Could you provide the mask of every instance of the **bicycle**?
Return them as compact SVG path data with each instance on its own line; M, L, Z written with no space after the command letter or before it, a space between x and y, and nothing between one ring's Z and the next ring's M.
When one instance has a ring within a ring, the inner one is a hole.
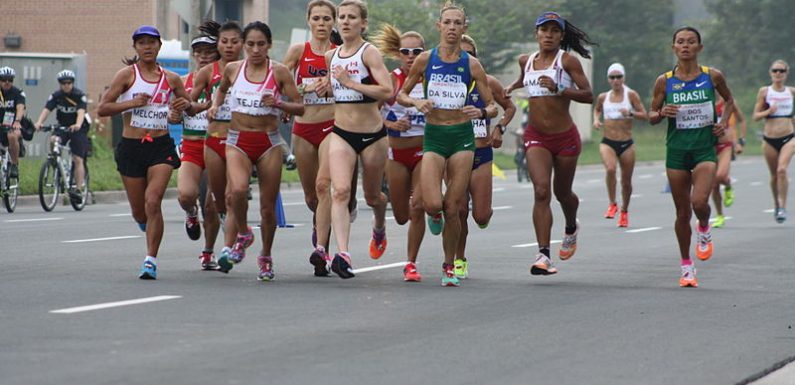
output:
M9 213L13 213L15 211L19 189L19 178L17 177L12 178L9 174L9 168L11 164L11 156L6 146L0 145L0 195L6 208Z
M51 137L56 138L50 147L50 151L40 170L38 188L38 192L40 203L43 209L48 212L52 211L57 204L60 193L66 193L70 203L74 210L81 211L85 206L89 198L89 169L84 161L85 178L82 186L77 186L74 179L74 165L69 147L61 142L61 137L55 133L60 132L67 132L69 128L56 125L50 125L41 127L43 132L52 131ZM78 189L83 199L76 199L68 192L72 189Z

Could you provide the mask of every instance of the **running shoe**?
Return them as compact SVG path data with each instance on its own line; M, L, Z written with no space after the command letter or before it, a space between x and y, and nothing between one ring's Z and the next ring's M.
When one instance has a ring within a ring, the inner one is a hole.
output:
M221 251L221 256L218 260L218 271L225 273L227 273L232 269L234 265L230 259L231 248L227 247L223 247Z
M478 224L478 227L481 229L486 229L489 225L490 222L488 222L484 224Z
M138 226L141 231L145 233L146 232L146 228L147 226L146 222L142 223L137 223Z
M334 257L331 264L331 270L343 279L347 279L355 277L352 266L350 256L348 253L337 253Z
M156 280L157 272L156 274L157 268L155 262L151 260L145 260L142 265L140 271L139 278L143 280Z
M622 227L624 228L628 227L628 212L624 211L621 211L619 215L619 219L617 225L618 227Z
M444 287L456 287L460 286L460 281L458 277L456 277L454 270L454 264L443 264L443 269L442 274L441 285Z
M564 261L569 259L573 256L576 251L577 247L577 237L579 230L579 224L577 224L574 234L564 234L561 246L559 250L559 258Z
M444 223L444 218L442 212L440 212L432 216L427 214L427 221L428 227L433 235L438 235L442 232Z
M724 206L729 207L734 203L734 192L732 187L730 186L726 186L724 190L724 197L723 202Z
M413 262L407 262L403 270L404 281L409 282L420 282L422 278L416 267L416 264Z
M720 228L724 226L725 224L725 216L723 215L717 214L711 226L714 228Z
M195 205L190 213L186 211L185 227L188 237L192 240L198 240L201 236L201 225L198 216L198 209Z
M692 264L688 265L681 265L681 276L679 282L680 287L689 287L698 288L698 282L696 276L696 270L695 265Z
M202 270L217 270L219 267L214 254L212 251L202 251L199 257L201 264Z
M556 274L557 270L549 257L542 253L538 253L536 256L536 261L531 267L531 275L549 275Z
M369 246L369 254L371 258L376 260L380 258L383 254L387 246L387 241L385 232L385 228L380 234L375 230L373 230L372 237Z
M83 200L82 194L81 194L80 190L75 187L70 187L68 190L68 194L70 201L71 201L78 205L82 204Z
M321 246L315 249L310 256L309 261L314 267L314 275L317 277L325 277L330 275L329 268L329 257L324 248Z
M19 178L19 172L18 165L16 164L10 163L8 169L9 177L12 178Z
M275 274L273 270L273 266L272 257L259 256L257 259L258 266L260 270L257 279L260 281L271 281L275 278Z
M251 227L248 227L246 233L238 233L236 240L232 247L229 257L229 259L233 264L241 263L245 257L245 249L249 247L253 243L254 237Z
M467 279L468 277L468 261L463 259L455 259L454 262L454 272L456 276L460 279Z
M703 232L697 228L697 234L696 255L700 260L704 261L709 260L713 253L713 243L711 239L711 233L710 228Z
M787 213L785 208L777 208L775 211L775 218L776 222L780 224L785 222L787 218Z
M611 203L604 214L604 218L610 219L614 218L618 210L618 207L616 203Z

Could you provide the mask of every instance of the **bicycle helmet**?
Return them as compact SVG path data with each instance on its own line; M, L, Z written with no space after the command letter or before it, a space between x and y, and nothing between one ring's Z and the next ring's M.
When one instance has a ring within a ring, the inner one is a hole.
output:
M60 82L67 80L75 81L75 74L72 70L65 69L57 74L57 80Z
M6 66L1 68L0 69L0 77L5 78L14 78L16 74L13 68Z

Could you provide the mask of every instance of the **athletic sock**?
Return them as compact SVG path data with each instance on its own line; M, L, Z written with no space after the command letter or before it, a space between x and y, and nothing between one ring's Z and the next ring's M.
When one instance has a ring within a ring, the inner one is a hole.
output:
M576 225L574 226L566 226L565 228L565 232L567 235L571 235L575 233L576 231Z
M548 257L550 257L550 248L547 246L543 246L539 247L539 253L543 254Z
M684 266L693 265L693 261L690 259L682 259L681 261L681 265Z
M154 264L156 264L156 257L154 256L146 256L145 258L145 262L150 262Z
M703 227L699 224L698 225L698 231L702 233L707 232L709 230L709 226Z

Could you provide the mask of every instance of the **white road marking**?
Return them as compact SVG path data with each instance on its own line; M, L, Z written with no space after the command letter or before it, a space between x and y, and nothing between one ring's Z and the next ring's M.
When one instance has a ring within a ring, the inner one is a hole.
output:
M648 228L644 228L629 230L627 230L626 233L638 233L642 232L653 231L662 229L662 227L646 227Z
M654 177L653 174L644 174L637 177L640 179L650 179Z
M766 209L768 210L763 210L764 213L774 213L775 210L773 209Z
M763 182L759 181L754 181L756 182L751 182L749 185L754 187L763 185Z
M401 267L405 266L406 262L397 262L399 263L394 263L369 267L362 268L358 269L354 269L353 272L355 274L366 272L374 271L392 268Z
M281 205L286 206L291 206L304 205L307 203L303 202L286 202Z
M110 214L109 217L121 217L132 216L132 214L130 213L119 213L117 214Z
M503 187L497 187L499 188L494 188L493 187L492 192L500 192L505 191L505 188Z
M111 240L132 239L139 238L142 236L138 235L134 235L136 236L124 236L110 237L100 238L86 239L76 240L62 241L62 243L81 243L90 242L107 241Z
M525 248L529 247L538 246L538 244L537 242L535 243L519 244L511 246L513 248ZM557 244L563 242L560 240L553 240L549 243L553 244Z
M527 184L525 184L520 187L522 189L533 189L533 185L529 183Z
M61 314L69 314L90 311L125 306L141 304L168 300L182 298L182 296L170 295L164 295L160 296L150 297L123 301L113 302L69 308L53 310L48 313Z
M492 208L493 211L504 210L510 209L514 207L512 206L497 206Z
M393 216L387 216L386 215L385 220L393 220L396 218Z
M50 221L54 221L61 220L65 219L60 217L56 217L54 218L46 218L26 219L22 219L6 220L3 222L10 223L31 222Z
M602 179L590 179L585 182L590 184L602 182Z
M638 198L643 197L643 194L631 194L631 198Z

